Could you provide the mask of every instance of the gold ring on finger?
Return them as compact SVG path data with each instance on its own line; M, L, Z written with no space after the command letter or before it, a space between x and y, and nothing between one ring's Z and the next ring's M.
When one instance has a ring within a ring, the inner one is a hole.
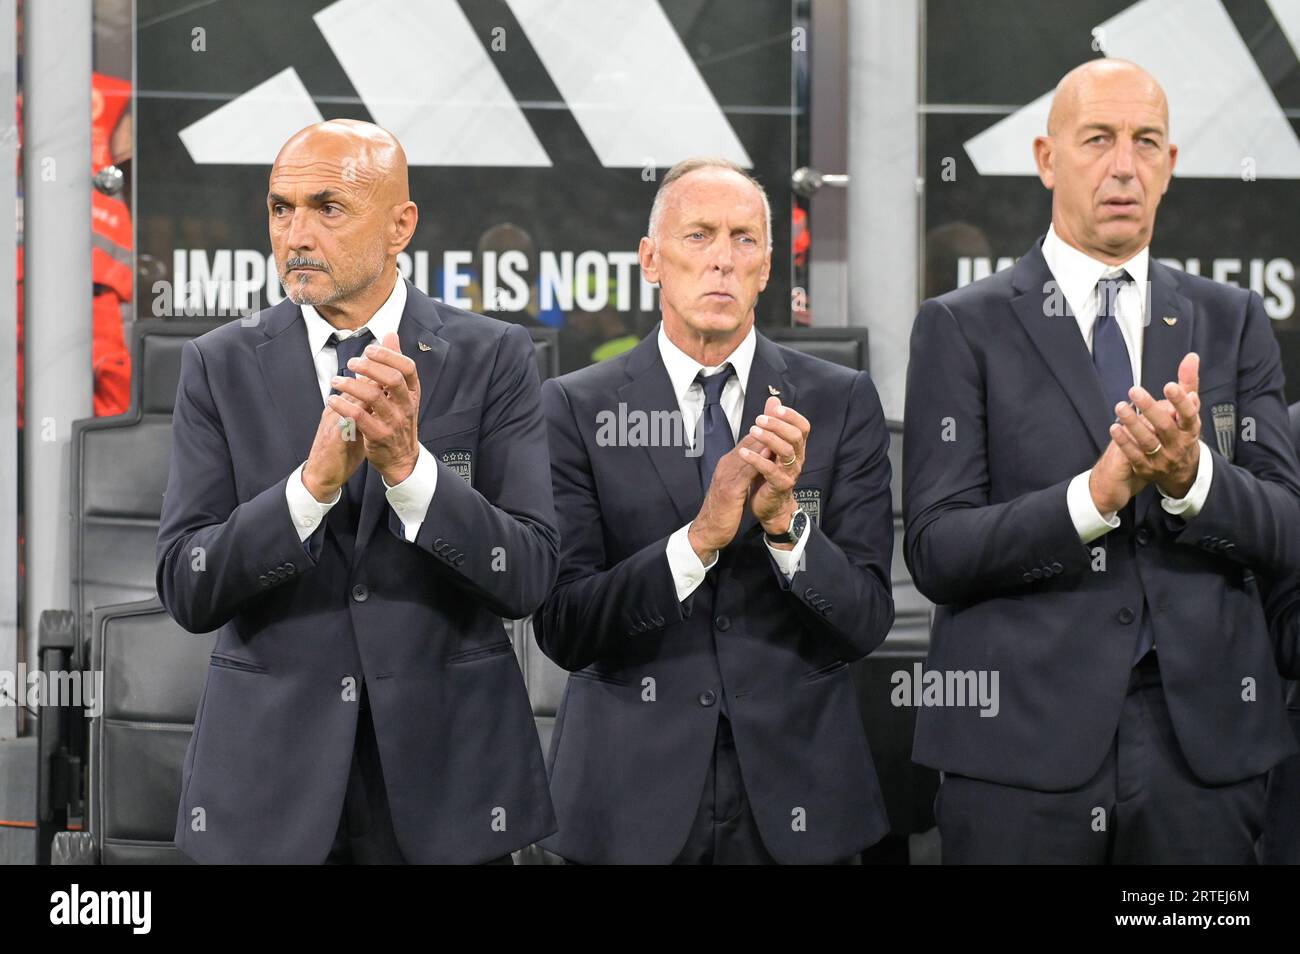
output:
M1146 456L1150 457L1154 456L1159 453L1162 449L1163 445L1160 443L1158 443L1156 448L1150 451L1145 452Z

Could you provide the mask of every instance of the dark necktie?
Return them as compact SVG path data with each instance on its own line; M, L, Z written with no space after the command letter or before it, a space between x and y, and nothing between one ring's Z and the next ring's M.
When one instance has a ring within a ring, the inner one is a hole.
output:
M706 376L702 370L695 379L704 390L704 405L700 422L702 453L699 458L702 486L706 493L719 460L734 447L734 440L729 422L720 404L721 396L726 383L735 373L729 362L717 373Z
M1097 313L1093 341L1093 361L1100 379L1108 411L1112 415L1115 404L1128 401L1128 391L1133 385L1132 367L1116 313L1118 297L1122 288L1131 281L1127 272L1121 272L1117 277L1100 280L1097 285Z
M1097 286L1098 306L1094 337L1093 357L1108 404L1108 412L1113 413L1114 404L1128 401L1128 390L1133 384L1132 369L1128 350L1123 339L1117 317L1117 302L1121 289L1132 280L1126 271L1122 271L1117 277L1100 279ZM1137 663L1154 646L1154 632L1148 607L1144 599L1133 663Z
M338 365L338 375L345 377L357 377L347 365L350 358L359 357L367 345L374 340L374 334L366 328L341 340L337 333L331 336L330 341L336 348ZM354 524L359 513L364 492L365 478L367 463L363 460L347 482L346 494L353 517ZM359 431L353 431L353 439L360 441L362 437ZM338 390L332 388L330 394L340 394Z

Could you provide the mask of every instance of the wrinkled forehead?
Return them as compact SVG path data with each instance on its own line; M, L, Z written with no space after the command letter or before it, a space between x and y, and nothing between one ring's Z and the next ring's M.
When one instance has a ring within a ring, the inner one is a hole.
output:
M761 197L756 187L742 176L730 170L718 168L705 168L689 173L671 185L664 205L669 221L679 223L701 220L726 219L732 226L743 223L749 224L761 230L765 220L765 213Z

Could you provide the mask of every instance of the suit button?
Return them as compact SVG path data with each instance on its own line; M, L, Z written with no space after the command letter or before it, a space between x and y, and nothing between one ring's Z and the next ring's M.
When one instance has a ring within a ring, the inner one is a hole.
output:
M1145 528L1137 530L1136 539L1139 545L1145 546L1149 544L1151 540L1151 532Z
M1126 624L1132 623L1135 617L1134 611L1127 607L1124 607L1117 613L1116 617L1119 622Z
M1043 576L1043 571L1039 568L1034 568L1030 573L1031 578L1034 580L1040 580Z
M367 600L369 596L369 592L367 586L363 584L357 584L353 586L351 593L354 600L359 603Z
M699 695L699 704L704 707L709 707L715 704L717 698L716 693L712 690L706 690Z
M1022 574L1022 580L1026 583L1032 582L1034 578L1030 572L1026 572Z
M719 631L727 631L730 627L730 622L728 617L724 615L720 615L715 620L715 625Z
M1223 548L1226 553L1235 549L1235 544L1230 542L1226 542Z
M1051 570L1053 574L1058 574L1062 573L1064 568L1062 564L1058 562L1053 562L1051 565Z
M269 583L267 576L263 575L259 575L258 580L259 584L266 587Z

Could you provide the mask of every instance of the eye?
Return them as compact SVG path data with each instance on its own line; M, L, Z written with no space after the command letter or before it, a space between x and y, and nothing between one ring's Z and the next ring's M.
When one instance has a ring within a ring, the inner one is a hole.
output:
M738 239L742 244L751 245L755 245L756 241L753 237L747 234L739 235Z
M1099 133L1089 138L1086 142L1090 144L1095 143L1099 143L1104 142L1106 138L1105 134L1101 134Z
M706 235L701 231L697 230L690 233L686 236L689 239L703 239Z
M284 203L274 203L271 208L272 214L276 216L281 216L283 211L287 208Z
M326 214L327 217L332 217L337 214L341 214L342 212L341 208L333 203L325 203L321 208L322 213Z

